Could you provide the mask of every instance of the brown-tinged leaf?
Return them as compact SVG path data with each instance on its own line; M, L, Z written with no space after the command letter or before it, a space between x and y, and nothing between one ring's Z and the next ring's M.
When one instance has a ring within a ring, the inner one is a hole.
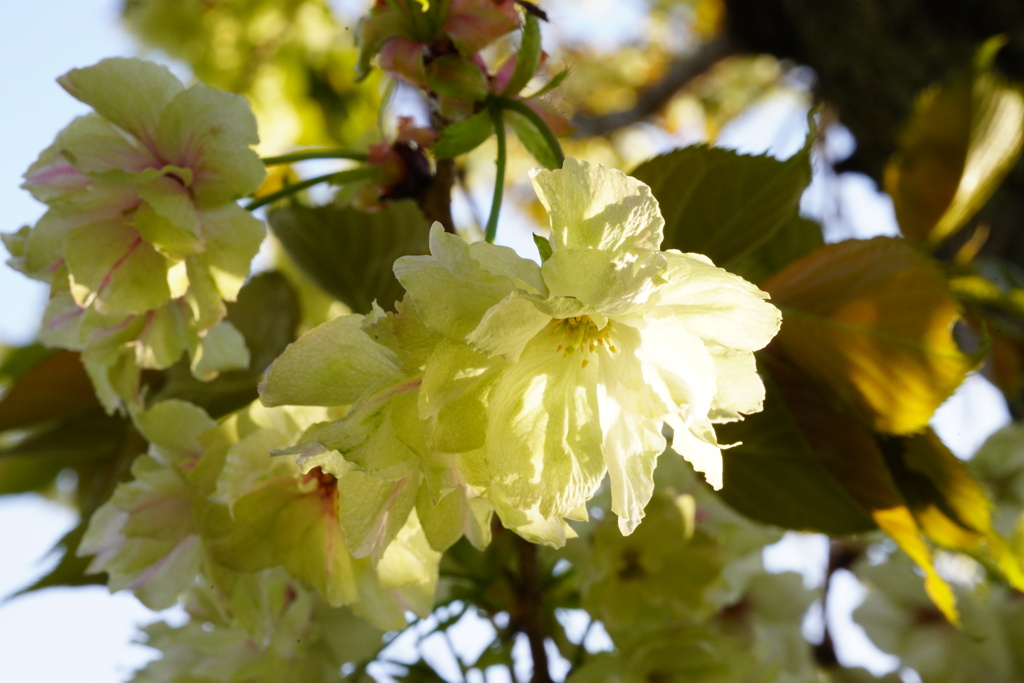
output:
M902 495L927 537L940 546L970 554L983 563L996 566L1010 584L1020 590L1024 587L1024 566L1007 541L994 529L991 515L993 505L985 491L968 469L941 441L930 429L919 436L883 440L882 447L889 469Z
M57 349L25 372L14 384L0 402L0 431L16 428L24 428L34 424L68 416L94 408L99 405L91 382L80 361L78 353Z
M922 531L896 485L874 434L852 415L846 414L792 363L768 355L764 362L766 383L770 392L765 413L749 417L741 423L718 428L723 442L739 437L750 441L725 452L725 485L721 493L727 502L755 519L799 529L834 532L837 523L851 524L847 533L869 529L876 525L888 534L923 570L928 594L951 623L959 624L953 592L936 572ZM800 458L792 480L785 469L773 469L772 458L751 459L749 453L773 452L782 455L774 460ZM730 470L742 472L741 490L731 490ZM758 480L769 491L758 491L753 483ZM779 428L784 416L789 417L786 431ZM841 503L845 516L836 516L836 506ZM754 501L743 500L744 495L754 496ZM792 519L799 520L799 526L788 523Z
M775 342L787 358L821 387L824 395L840 403L875 430L903 435L923 429L934 411L978 364L978 360L960 351L951 332L959 317L958 305L938 264L902 240L880 237L865 241L853 240L824 246L790 265L764 285L783 314L783 326Z
M937 244L963 226L988 199L1019 156L1024 138L1024 93L1021 88L1002 79L992 69L992 60L1004 41L994 38L981 47L973 72L948 83L931 87L919 96L914 111L903 132L898 151L885 169L885 188L893 198L897 218L903 233L911 242Z

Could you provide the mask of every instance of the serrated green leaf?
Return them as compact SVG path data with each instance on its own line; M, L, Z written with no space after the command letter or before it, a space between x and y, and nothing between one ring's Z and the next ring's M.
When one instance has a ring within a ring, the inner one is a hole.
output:
M327 206L312 208L297 206L272 211L268 217L271 228L293 260L315 283L357 312L368 313L375 299L386 308L403 297L403 290L392 272L393 263L400 256L426 254L429 225L413 202L392 202L379 212L369 213L346 207Z
M444 128L441 137L431 149L435 157L440 159L453 158L471 151L487 140L493 131L493 125L489 112L485 110L461 121L456 122Z
M523 27L521 43L515 57L516 61L514 71L502 93L511 96L520 92L530 81L540 64L542 52L541 47L541 35L538 17L527 11Z
M729 270L755 284L761 285L790 263L804 256L825 243L821 226L815 221L794 215L772 238L743 257L729 264Z
M811 178L810 151L816 131L812 124L804 148L784 162L768 156L747 156L729 150L701 145L678 149L640 164L630 175L650 186L660 205L665 221L663 248L706 254L717 265L727 267L765 244L797 215L800 198Z
M724 452L723 488L718 493L732 508L757 521L792 529L840 535L865 531L876 527L870 517L832 476L802 432L797 417L802 406L782 394L771 373L765 372L763 365L760 373L765 383L766 393L763 412L748 416L743 421L721 425L716 428L721 443L740 443Z

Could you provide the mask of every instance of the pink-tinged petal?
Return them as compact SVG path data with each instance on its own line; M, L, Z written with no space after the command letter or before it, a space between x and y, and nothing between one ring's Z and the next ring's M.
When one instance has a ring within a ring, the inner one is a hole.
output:
M27 190L38 200L44 202L90 185L93 181L75 168L65 156L61 155L57 144L53 144L41 153L38 159L29 168L24 175L24 182L21 187Z
M422 43L401 37L396 37L387 41L381 48L378 55L378 62L381 68L391 74L417 86L427 86L427 79L424 61L426 46Z
M155 149L155 141L162 110L183 87L166 67L136 59L110 58L90 67L72 70L58 79L59 84L74 97L91 106L101 116L138 139L148 148Z
M111 173L113 181L119 184L131 184L130 176L152 168L160 168L163 164L153 152L133 137L129 136L108 121L95 114L77 117L59 134L54 144L61 156L66 158L77 171L98 180Z
M94 306L101 313L139 314L160 307L170 300L172 292L168 280L168 271L172 263L142 239L137 230L120 219L78 227L70 231L65 238L65 251L71 282L71 292L78 304L84 307Z
M173 176L166 175L155 179L138 188L139 197L145 201L135 214L133 224L145 240L166 255L179 258L202 251L204 247L199 219L193 199L187 188Z
M248 275L251 262L258 251L266 234L266 229L262 222L234 203L226 203L199 213L200 233L205 249L203 253L188 257L191 266L202 265L209 273L221 298L228 301L234 301Z
M515 70L518 59L518 53L516 53L505 61L496 73L491 77L491 88L492 92L499 94L504 92Z
M202 84L196 84L174 97L161 114L158 145L161 158L168 164L192 171L192 179L180 178L190 189L197 203L220 203L251 194L260 186L266 174L265 166L251 147L259 142L256 120L248 103L242 96L213 89Z
M514 0L452 0L448 17L442 29L449 37L463 55L474 54L503 36L519 27L520 19Z
M47 304L40 329L39 336L40 341L46 345L74 350L81 350L84 346L82 326L85 310L77 305L66 289L66 285L62 285L65 289L52 295Z

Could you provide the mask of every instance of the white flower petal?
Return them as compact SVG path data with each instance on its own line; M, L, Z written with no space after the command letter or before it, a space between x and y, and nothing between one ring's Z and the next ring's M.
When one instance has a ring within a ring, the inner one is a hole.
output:
M721 448L717 445L711 425L701 424L695 426L701 437L698 437L690 427L677 417L673 416L665 421L674 429L672 444L672 449L690 463L696 471L703 473L709 485L718 491L723 485L723 466Z
M683 254L676 251L669 251L664 253L668 260L668 282L659 292L658 315L673 315L682 321L691 333L722 346L740 350L753 351L764 347L778 331L781 321L781 312L767 301L768 295L742 278L715 266L704 256L697 254Z
M648 250L659 250L662 241L664 222L657 203L648 186L619 171L569 158L558 171L537 170L531 171L531 178L540 200L549 213L551 225L551 242L554 250L570 247L599 249L609 252Z

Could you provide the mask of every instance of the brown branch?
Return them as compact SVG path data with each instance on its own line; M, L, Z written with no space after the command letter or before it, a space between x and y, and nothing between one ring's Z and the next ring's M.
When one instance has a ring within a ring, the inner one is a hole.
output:
M546 639L544 624L543 599L543 589L537 555L537 546L523 539L518 538L521 572L519 585L520 611L518 627L528 638L533 664L533 673L530 683L552 683L545 645Z
M427 220L432 223L436 221L440 223L447 232L454 233L454 225L451 213L451 200L452 190L455 180L455 167L454 160L448 159L437 160L435 174L429 185L414 198Z
M631 109L596 117L577 116L573 120L578 136L592 136L604 134L643 120L653 115L668 103L674 95L695 79L708 71L719 62L728 57L740 54L745 50L727 34L723 34L702 45L694 53L676 59L669 66L663 78L640 94L635 105Z
M829 624L829 616L828 603L833 575L841 569L848 569L857 560L861 553L859 548L846 544L839 540L833 539L830 541L828 563L824 582L821 609L822 613L823 633L821 642L813 646L813 652L815 659L819 666L825 669L837 668L840 664L836 654Z

